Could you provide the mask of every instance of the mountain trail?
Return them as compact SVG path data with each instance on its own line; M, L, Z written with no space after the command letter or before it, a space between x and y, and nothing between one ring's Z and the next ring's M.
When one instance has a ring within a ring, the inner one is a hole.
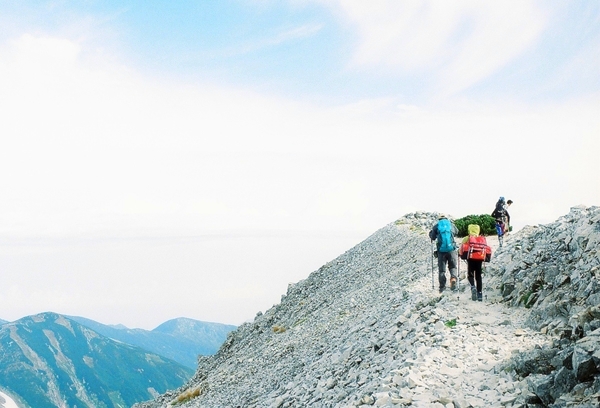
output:
M527 328L525 324L529 310L507 307L493 291L488 290L484 302L472 301L467 281L462 280L459 292L444 291L434 308L426 309L419 316L430 329L410 347L406 347L405 353L410 355L405 366L390 373L392 385L400 385L397 398L376 394L374 399L382 404L386 399L392 404L402 404L414 406L433 407L453 406L458 407L479 407L510 406L520 397L528 394L526 381L516 380L509 372L494 369L518 353L541 347L549 342L549 338ZM431 280L424 278L412 287L412 296L419 296L414 292L420 292L423 297L432 297ZM414 312L408 312L406 318L410 319ZM371 401L365 399L365 406ZM404 340L401 334L398 340Z
M600 266L600 207L575 207L569 214L551 225L530 227L507 237L503 248L497 248L497 237L488 237L488 243L496 250L483 275L484 298L482 302L472 300L467 279L462 279L458 291L437 292L437 265L432 265L432 245L427 233L438 218L439 213L413 212L386 226L299 282L291 284L279 303L233 331L215 356L200 359L195 376L184 386L136 407L151 408L178 406L199 408L384 407L403 406L445 408L489 407L597 407L600 400ZM467 271L463 261L460 273Z

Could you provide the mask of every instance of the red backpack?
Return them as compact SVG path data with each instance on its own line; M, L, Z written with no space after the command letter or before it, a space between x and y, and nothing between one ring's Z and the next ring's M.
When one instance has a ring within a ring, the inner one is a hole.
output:
M461 259L468 260L478 260L488 262L491 260L491 253L492 255L491 247L488 246L486 240L484 236L470 236L467 242L462 244L459 253Z

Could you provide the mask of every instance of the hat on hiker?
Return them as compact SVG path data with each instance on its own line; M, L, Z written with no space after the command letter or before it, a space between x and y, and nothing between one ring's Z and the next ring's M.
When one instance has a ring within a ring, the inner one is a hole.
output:
M445 219L448 217L444 214L440 214L438 218L438 220Z

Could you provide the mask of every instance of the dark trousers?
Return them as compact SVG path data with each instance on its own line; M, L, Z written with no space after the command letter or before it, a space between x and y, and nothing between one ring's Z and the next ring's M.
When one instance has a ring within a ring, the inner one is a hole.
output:
M448 268L450 273L451 278L457 278L457 266L458 262L457 251L455 250L450 252L438 252L438 260L439 280L439 284L440 288L444 288L446 285L446 264L448 264Z
M476 284L477 292L480 293L482 292L482 267L483 261L479 260L467 260L468 268L468 280L472 287Z

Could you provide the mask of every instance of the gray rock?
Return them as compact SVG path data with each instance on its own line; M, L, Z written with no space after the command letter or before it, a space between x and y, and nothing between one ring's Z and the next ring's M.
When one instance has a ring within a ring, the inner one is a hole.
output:
M556 373L554 377L554 382L552 390L551 389L550 394L554 400L558 399L560 396L569 392L574 388L577 383L577 379L573 371L566 368L562 366Z
M553 388L554 384L554 380L553 376L549 375L537 374L531 374L527 379L529 387L541 402L546 406L552 403L555 399L552 395Z
M307 278L289 286L281 302L231 333L216 355L200 359L197 373L185 386L136 407L141 408L165 407L185 390L201 386L204 392L198 397L178 405L187 408L230 407L285 407L428 406L450 407L487 406L581 406L598 403L600 347L599 309L600 289L600 207L576 207L552 224L528 227L508 236L485 270L484 289L488 299L483 302L473 302L463 293L444 292L441 296L431 286L431 243L427 234L439 214L420 212L409 214L379 230L365 240L312 273Z
M532 374L549 374L554 370L555 366L553 366L552 361L556 354L556 350L552 349L534 349L534 350L523 353L514 358L514 369L518 375L524 378Z
M574 349L572 358L573 364L573 370L578 381L583 382L591 380L598 371L594 360L594 356L581 347L577 346Z

